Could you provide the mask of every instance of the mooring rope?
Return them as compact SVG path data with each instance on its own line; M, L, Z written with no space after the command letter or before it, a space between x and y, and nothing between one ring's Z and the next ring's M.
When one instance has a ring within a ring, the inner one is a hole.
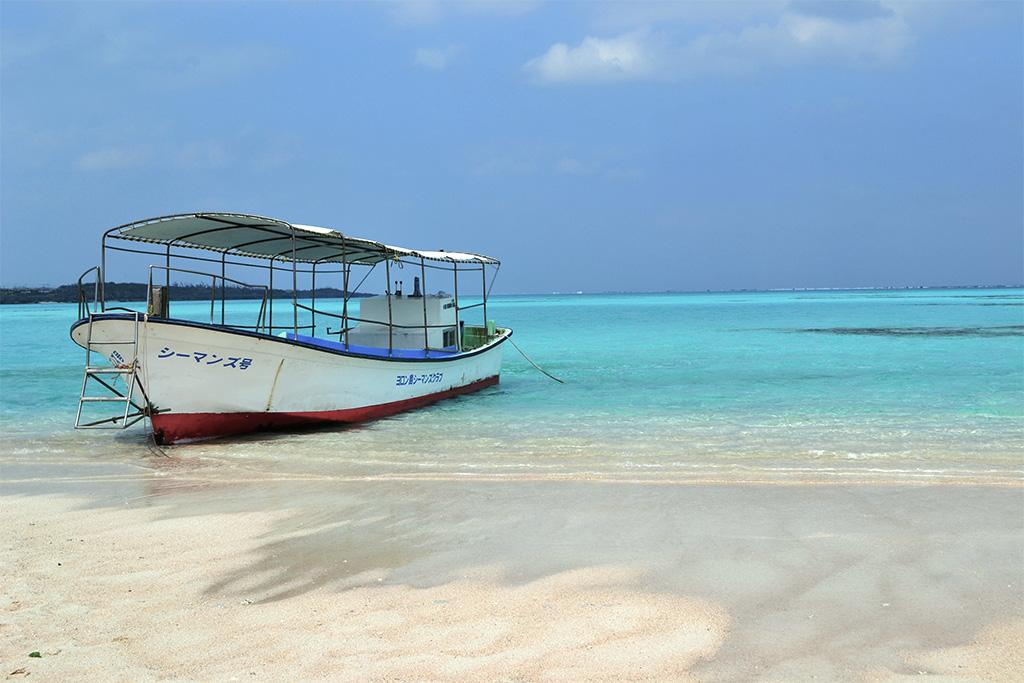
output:
M156 442L155 435L151 434L146 438L146 448L152 453L164 457L170 457Z
M145 431L145 446L148 451L156 456L162 456L165 458L170 458L157 441L157 433L153 426L153 417L148 417L142 420L142 426Z
M551 379L564 385L565 381L553 375L542 368L531 359L527 355L510 337L508 340L517 351L537 370Z

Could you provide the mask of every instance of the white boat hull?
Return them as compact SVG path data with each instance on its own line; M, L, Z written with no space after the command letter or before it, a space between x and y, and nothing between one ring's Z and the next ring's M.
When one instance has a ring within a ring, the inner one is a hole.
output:
M151 319L138 322L138 376L154 411L151 420L158 441L169 443L326 422L357 422L383 417L498 383L502 357L501 343L512 334L506 329L487 345L471 352L416 359L368 357L279 338L181 321ZM94 319L91 332L93 349L99 342L133 340L135 333L134 318L109 316ZM100 347L113 364L130 363L135 352L133 343L119 343ZM84 348L88 325L82 320L72 328L72 339Z

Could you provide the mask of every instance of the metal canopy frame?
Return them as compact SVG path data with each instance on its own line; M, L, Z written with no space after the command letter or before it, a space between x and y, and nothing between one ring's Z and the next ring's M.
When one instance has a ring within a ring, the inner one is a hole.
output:
M437 350L429 348L429 329L452 327L448 325L428 325L426 312L427 270L451 272L454 283L456 349L462 351L462 312L477 307L483 307L483 331L487 331L487 300L501 264L499 260L482 255L462 252L419 251L348 236L330 229L290 224L284 221L250 214L195 213L171 215L129 223L107 230L101 239L101 264L83 273L96 272L94 301L100 311L107 311L104 282L107 269L107 251L163 257L164 265L150 265L150 296L152 291L153 269L163 270L165 285L170 287L170 271L189 273L211 278L211 300L210 323L214 325L216 292L220 283L220 326L248 329L273 335L277 329L291 329L297 338L300 329L309 329L315 335L317 314L340 319L343 325L336 332L325 326L328 335L337 333L345 348L349 349L349 331L354 321L388 325L389 355L394 349L393 337L395 328L423 327L424 351ZM225 325L226 288L228 283L257 287L226 276L227 265L266 270L267 283L256 326ZM402 269L407 264L419 270L424 294L423 325L395 325L391 311L391 268L393 264ZM388 321L369 320L349 315L349 301L382 260L385 268ZM274 271L291 272L292 321L290 325L274 326ZM342 275L341 315L317 308L317 276ZM463 306L459 303L459 276L478 271L481 278L481 302ZM172 267L172 258L219 265L220 274ZM310 274L312 282L309 307L298 301L298 274ZM175 221L200 229L181 231L162 238L153 232L153 226L165 227ZM240 230L245 239L227 244L205 243L200 239ZM349 290L353 267L368 267L355 289ZM299 326L299 308L311 312L311 324ZM80 313L88 297L80 278ZM210 258L194 252L217 252L220 258ZM493 274L488 285L487 265L493 266ZM320 249L315 258L302 253ZM284 242L280 248L268 249L274 242ZM146 249L127 246L123 242L133 242Z
M273 258L279 252L250 248L258 245L287 240L291 244L281 253L293 252L293 259L309 263L316 261L381 261L390 258L411 257L440 262L459 262L498 265L499 259L474 253L419 250L388 245L377 241L349 236L333 229L290 223L286 221L250 214L212 213L176 214L132 222L108 230L104 235L126 240L191 247L255 258ZM226 243L220 243L195 239L226 233L231 231L242 231L251 234L244 240ZM325 257L298 258L297 251L320 248L333 253ZM261 239L252 239L252 232L259 233ZM365 254L353 259L350 254ZM178 226L181 232L174 231L171 226Z

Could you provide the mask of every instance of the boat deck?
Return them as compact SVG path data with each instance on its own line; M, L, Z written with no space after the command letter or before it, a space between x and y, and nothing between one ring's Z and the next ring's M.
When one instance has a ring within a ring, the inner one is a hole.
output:
M352 344L346 345L340 342L289 332L284 335L286 339L333 350L350 352L366 356L375 356L383 358L402 358L409 359L449 357L458 354L454 347L449 350L432 349L428 350L422 349L404 349L394 348L389 352L388 348L375 347Z

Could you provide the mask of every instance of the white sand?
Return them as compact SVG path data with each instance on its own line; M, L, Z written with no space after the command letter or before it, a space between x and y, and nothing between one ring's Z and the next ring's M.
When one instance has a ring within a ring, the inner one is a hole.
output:
M590 482L354 481L233 479L231 470L205 480L181 463L156 473L0 479L0 674L15 680L277 680L281 679L534 681L639 680L894 681L926 674L940 681L1024 681L1024 490L1005 486L933 486L663 485Z
M919 680L925 675L930 682L995 682L1018 683L1024 679L1024 620L1017 619L987 627L969 645L908 653L905 664L911 673L901 674L886 672L876 673L868 679L882 683L894 683L907 680Z
M476 568L464 578L425 589L387 583L387 570L350 575L343 583L264 603L257 574L218 592L207 592L214 577L245 570L256 559L253 552L277 515L270 513L216 514L162 520L155 509L72 510L74 500L49 497L4 498L2 536L3 610L0 614L0 658L6 675L37 680L257 679L324 678L347 680L684 680L695 662L713 655L726 635L727 619L721 609L699 599L635 590L636 572L620 567L601 567L563 572L519 585L506 585L497 569ZM39 650L41 659L26 657Z

